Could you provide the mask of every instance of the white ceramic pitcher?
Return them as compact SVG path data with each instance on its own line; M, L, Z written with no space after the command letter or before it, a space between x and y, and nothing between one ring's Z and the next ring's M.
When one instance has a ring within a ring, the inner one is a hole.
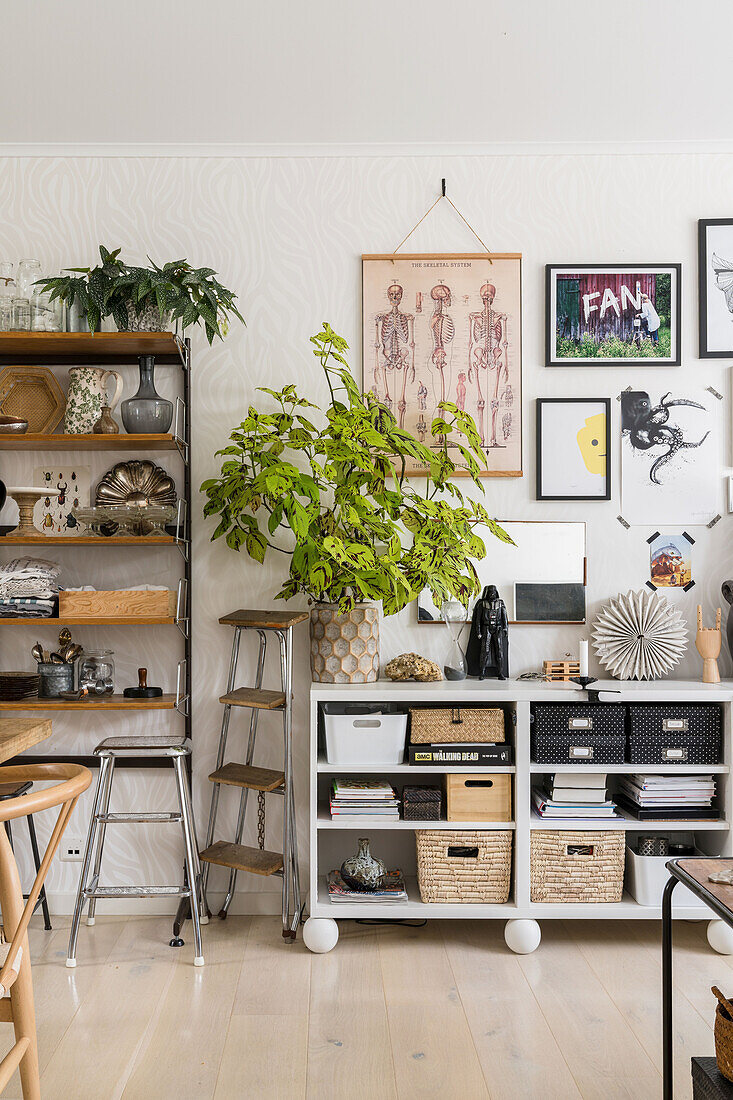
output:
M91 434L95 423L100 419L102 405L109 405L110 411L114 409L121 395L123 386L122 377L118 372L97 367L83 366L69 368L69 384L64 424L65 434ZM107 387L111 377L116 380L115 395L108 401L107 394Z

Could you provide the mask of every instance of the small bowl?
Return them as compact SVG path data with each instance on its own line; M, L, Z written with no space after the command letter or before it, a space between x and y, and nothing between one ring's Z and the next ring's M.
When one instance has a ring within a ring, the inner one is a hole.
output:
M20 418L3 414L0 414L0 433L7 434L23 434L27 432L28 426L28 422Z

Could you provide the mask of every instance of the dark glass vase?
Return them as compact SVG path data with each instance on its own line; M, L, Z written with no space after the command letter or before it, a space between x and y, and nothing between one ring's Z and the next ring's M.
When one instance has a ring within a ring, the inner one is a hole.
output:
M173 414L173 406L172 402L160 396L155 389L154 376L155 357L151 355L139 356L139 388L134 396L121 403L121 417L126 431L131 434L140 434L167 433L170 427Z

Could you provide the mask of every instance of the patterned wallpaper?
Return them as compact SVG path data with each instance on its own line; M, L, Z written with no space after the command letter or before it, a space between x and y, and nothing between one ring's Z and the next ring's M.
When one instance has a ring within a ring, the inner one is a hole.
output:
M730 463L728 363L696 360L696 219L729 215L729 156L527 156L487 158L0 159L0 257L38 256L48 272L93 261L97 242L122 248L134 260L186 257L217 268L224 282L238 292L247 327L235 325L227 341L210 348L199 334L193 337L193 481L196 486L217 469L213 454L251 402L261 400L254 389L297 381L313 401L327 397L307 340L325 318L351 343L353 370L360 376L360 253L392 250L432 201L442 176L447 176L449 193L491 248L524 255L524 479L486 481L485 503L491 512L508 519L584 519L588 523L589 618L607 597L644 583L648 566L647 529L624 530L619 523L617 416L614 422L614 499L607 503L552 504L534 502L534 397L552 395L613 397L628 385L712 384L726 396L721 426ZM628 262L683 262L683 364L663 379L659 369L546 370L542 365L544 316L543 265L547 262ZM216 619L236 606L269 607L280 579L278 560L260 567L209 540L213 527L198 512L194 516L193 648L194 670L195 799L200 833L204 833L220 717L217 699L224 685L231 635ZM176 881L181 860L180 836L172 829L133 826L108 833L107 865L118 882ZM172 691L179 641L175 628L85 630L85 645L113 647L117 654L118 682L129 682L138 664L148 664L152 681ZM695 529L694 588L682 603L689 622L700 599L709 618L733 564L721 469L719 506L724 518L712 531ZM86 562L94 565L96 579L156 581L169 563L160 553L108 551L82 559L62 547L65 575L82 584ZM302 859L307 862L308 628L301 626L296 637L295 764ZM170 718L71 715L54 717L53 752L87 749L112 731L165 728ZM576 649L587 628L515 627L511 631L511 667L515 674ZM413 608L382 624L382 662L409 648L440 659L447 642L438 628L417 627ZM120 771L115 791L119 808L165 808L173 802L173 779L165 772ZM415 251L473 251L476 242L445 203L420 228L409 243ZM26 667L37 629L17 631L0 643L4 667ZM59 906L69 906L79 865L55 862L49 884ZM281 728L277 718L263 717L259 763L278 765ZM275 902L254 895L273 891L273 883L241 875L238 907L246 909ZM223 793L222 835L234 829L235 796ZM240 682L247 683L254 671L255 642L243 647ZM272 800L267 846L277 847L281 823L277 800ZM88 796L77 809L71 833L84 834L89 808ZM232 757L244 740L244 720L239 715L230 735ZM700 665L693 646L678 674L697 677ZM11 482L24 468L3 457L2 477ZM274 684L278 668L273 650L266 672ZM124 397L134 392L134 372L127 371ZM212 885L223 889L225 873L214 869ZM170 390L171 376L160 370L161 389ZM6 505L1 522L11 522L14 507ZM726 652L721 672L731 675L731 662Z

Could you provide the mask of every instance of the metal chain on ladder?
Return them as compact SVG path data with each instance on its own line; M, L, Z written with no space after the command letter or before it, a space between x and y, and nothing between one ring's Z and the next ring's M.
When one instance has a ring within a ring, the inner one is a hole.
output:
M264 851L265 843L265 792L260 790L258 793L258 817L257 824L259 849Z

